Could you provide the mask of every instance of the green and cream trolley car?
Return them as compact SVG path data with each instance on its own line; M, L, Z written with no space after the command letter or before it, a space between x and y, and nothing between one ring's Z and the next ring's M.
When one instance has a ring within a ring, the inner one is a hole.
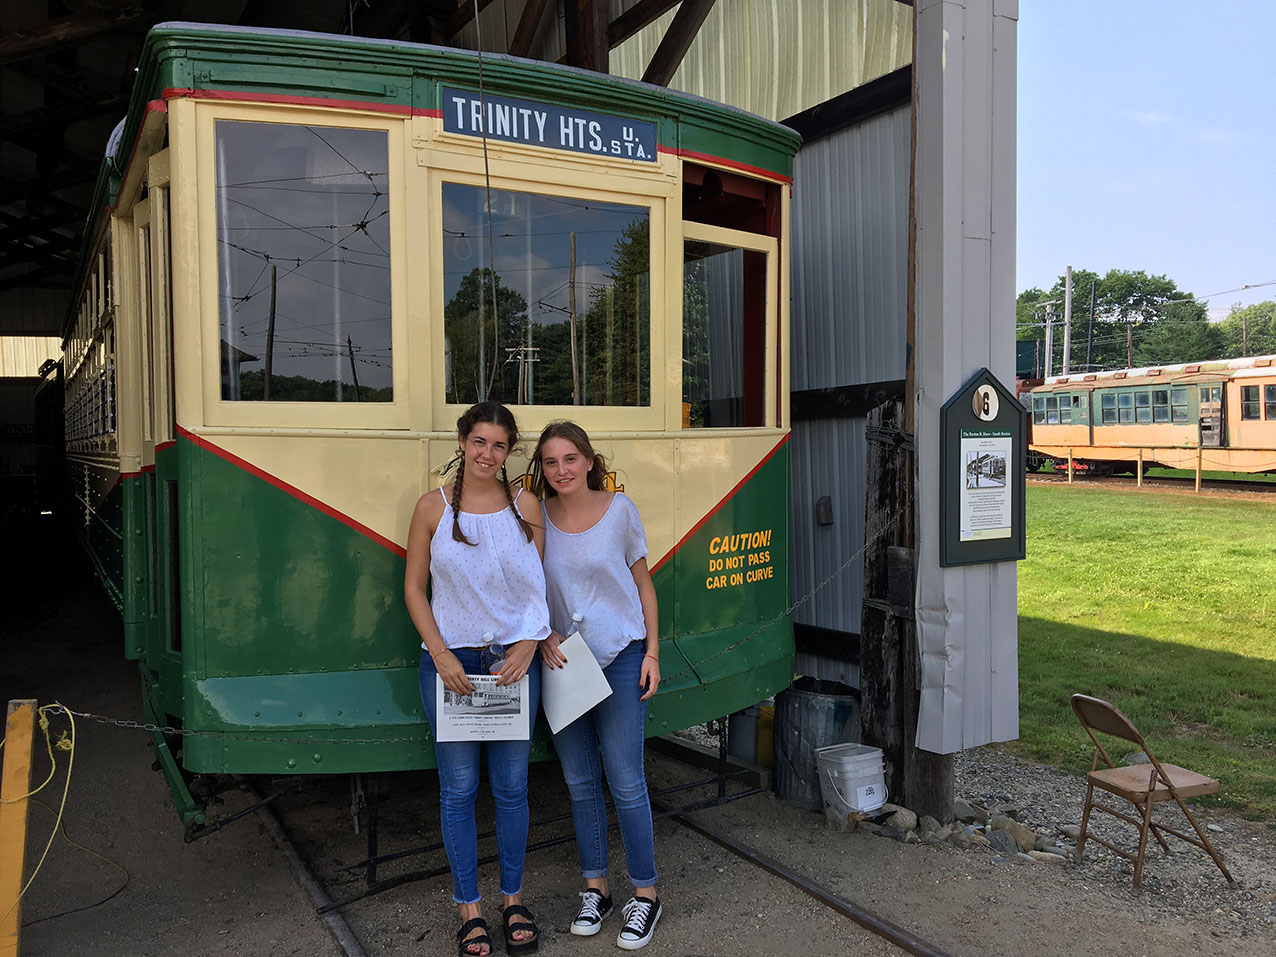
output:
M749 114L660 88L543 63L405 43L287 32L165 23L147 37L130 112L108 147L76 308L65 339L66 438L84 539L124 622L125 656L140 663L147 720L185 733L155 736L162 764L187 823L203 820L187 785L198 774L367 772L434 766L417 687L418 640L402 603L405 545L412 505L454 457L456 416L481 397L509 403L527 437L553 418L572 417L587 428L644 516L659 599L664 681L650 711L648 734L664 733L740 709L789 684L794 650L788 607L788 220L795 133Z

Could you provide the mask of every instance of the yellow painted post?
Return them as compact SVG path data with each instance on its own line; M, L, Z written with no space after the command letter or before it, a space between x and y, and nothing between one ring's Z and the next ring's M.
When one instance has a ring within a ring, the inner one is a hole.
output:
M1068 450L1068 484L1073 484L1074 472L1074 467L1073 450L1070 446Z
M31 784L32 749L37 701L29 699L10 700L8 706L2 778L0 776L0 915L9 914L0 923L0 957L18 957L21 924L21 908L19 900L24 874L28 809L28 794Z
M1143 480L1143 450L1141 447L1137 452L1137 463L1136 486L1141 487Z
M1195 490L1198 494L1201 490L1202 474L1202 455L1203 457L1202 447L1198 445L1197 450L1197 455L1195 479Z

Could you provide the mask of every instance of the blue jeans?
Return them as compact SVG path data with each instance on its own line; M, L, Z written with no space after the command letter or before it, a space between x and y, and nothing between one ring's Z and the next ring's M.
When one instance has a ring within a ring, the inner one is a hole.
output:
M477 832L475 809L480 770L480 741L434 742L440 785L441 831L454 882L453 900L458 904L479 902ZM530 740L526 741L486 741L489 782L494 804L501 893L507 895L520 894L529 826L527 787ZM420 691L427 719L433 729L436 715L436 670L429 655L422 651L419 670ZM534 657L528 671L530 694L529 707L533 722L538 712L541 674L539 657ZM452 650L468 674L484 673L480 670L480 648Z
M602 781L603 767L614 801L624 845L630 881L636 887L649 887L657 881L653 826L644 768L644 745L647 702L642 701L639 681L645 645L642 640L630 643L603 671L612 689L611 695L553 737L569 792L583 878L599 878L608 876L608 829Z

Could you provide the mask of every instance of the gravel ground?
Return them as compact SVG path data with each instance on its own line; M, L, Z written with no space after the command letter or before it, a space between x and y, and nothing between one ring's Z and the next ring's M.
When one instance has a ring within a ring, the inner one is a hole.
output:
M1223 809L1189 804L1238 885L1230 889L1207 853L1172 837L1167 840L1173 853L1167 856L1150 837L1139 895L1158 914L1178 919L1187 914L1209 922L1218 931L1239 936L1269 936L1276 942L1276 831L1270 823L1247 821ZM993 746L959 753L955 758L956 795L989 808L1006 803L1019 807L1018 819L1039 834L1057 835L1059 825L1079 825L1085 794L1084 780L1051 767L1025 762ZM1132 885L1132 864L1098 844L1087 840L1084 861L1068 865L1062 872L1078 885L1092 884L1117 893ZM1137 848L1137 830L1104 814L1091 815L1090 830L1131 851ZM1154 809L1154 818L1190 834L1190 828L1175 805L1167 803ZM1076 843L1060 836L1060 843L1073 849Z

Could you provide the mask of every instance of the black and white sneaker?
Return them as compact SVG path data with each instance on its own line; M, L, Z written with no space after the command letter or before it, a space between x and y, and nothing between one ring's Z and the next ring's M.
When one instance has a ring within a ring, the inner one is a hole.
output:
M592 936L599 932L603 920L612 913L613 905L611 897L603 895L598 889L589 888L579 894L582 898L582 905L570 928L571 934L581 936Z
M628 950L635 950L646 946L652 939L656 925L662 913L661 905L658 896L655 900L639 897L633 897L625 904L622 910L625 920L625 924L617 938L617 947Z

